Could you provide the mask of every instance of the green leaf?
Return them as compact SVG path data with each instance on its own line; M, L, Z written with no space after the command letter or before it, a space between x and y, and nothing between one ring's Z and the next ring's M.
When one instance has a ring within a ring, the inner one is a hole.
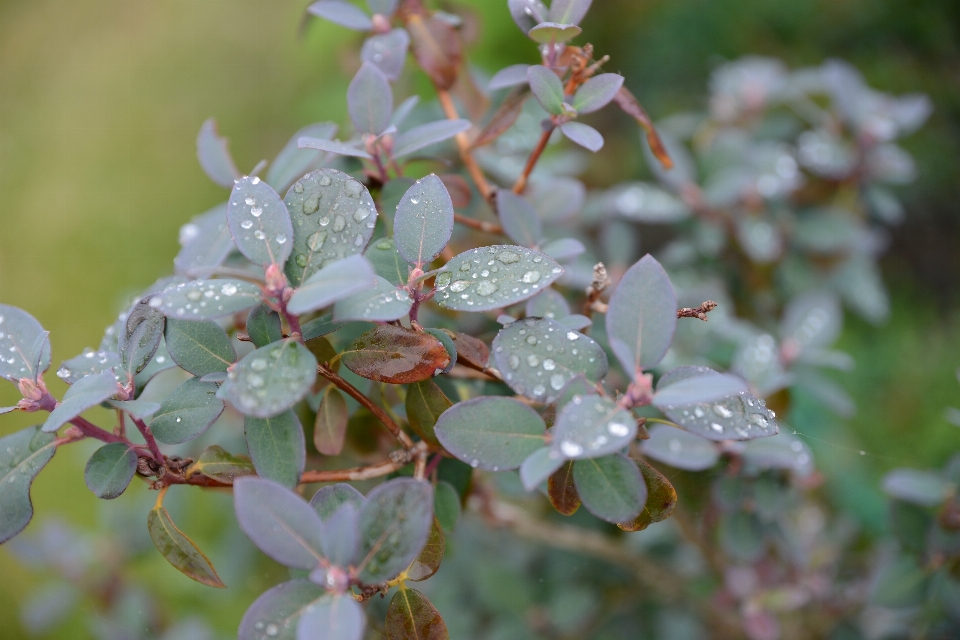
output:
M372 265L362 255L354 255L332 262L309 277L294 293L288 303L288 309L291 313L300 314L324 308L336 302L349 298L366 290L372 290L377 281Z
M525 459L520 468L520 477L525 489L530 492L536 489L566 463L565 458L554 447L544 447L537 450Z
M407 570L407 578L414 582L426 580L438 571L445 553L445 538L440 524L435 517L426 543L420 554Z
M286 272L292 286L298 287L321 268L350 256L362 253L373 234L377 218L377 210L367 188L349 175L334 169L319 169L300 178L286 193L285 201L293 221L294 236L293 257L286 265Z
M361 49L361 59L365 62L369 62L375 65L391 81L395 81L399 78L405 63L410 41L408 33L403 28L397 28L385 33L372 35L365 40ZM394 159L398 155L394 153Z
M329 593L309 606L301 616L297 626L297 638L335 638L339 640L362 640L367 618L362 607L350 594L333 594Z
M623 76L613 73L604 73L590 78L578 89L574 97L573 104L574 109L581 115L594 112L610 103L622 86L624 81Z
M390 321L398 319L408 314L413 302L408 292L395 286L385 279L374 275L374 286L363 290L337 302L334 307L333 317L338 321L358 320L365 321Z
M279 314L271 309L265 303L251 309L246 321L246 331L254 345L259 348L282 339L282 329ZM236 360L235 353L230 363Z
M461 505L460 496L456 489L450 483L443 481L438 481L435 487L434 500L434 513L444 532L449 533L453 531L461 513Z
M364 255L371 263L377 275L383 278L392 284L402 286L408 282L410 269L409 265L400 255L392 238L383 238L370 244Z
M547 67L540 65L532 65L527 71L527 77L531 90L538 101L547 112L554 115L559 115L563 113L564 92L562 83L556 74Z
M667 274L655 259L648 254L626 271L610 298L606 320L606 326L611 348L629 377L659 363L670 346L676 324L676 295Z
M558 512L566 516L573 515L578 509L581 503L575 484L573 469L573 461L568 461L548 478L548 496L551 503Z
M508 237L519 245L531 247L539 243L543 235L542 224L533 206L522 197L505 189L497 190L496 199L497 212L505 232Z
M152 298L150 304L166 316L186 320L202 320L222 317L250 309L261 302L261 288L255 284L240 280L218 279L216 280L199 280L178 284L166 289Z
M125 412L136 419L146 420L162 408L159 403L140 400L122 401L107 400L107 405Z
M273 480L287 487L294 487L299 483L305 464L305 441L303 431L299 420L293 411L287 411L275 416L266 418L244 417L244 429L249 453L259 476Z
M719 526L719 535L720 545L725 552L737 560L743 562L750 562L758 560L763 553L765 546L762 524L755 514L742 511L738 511L731 514L724 514L721 518Z
M104 445L97 450L87 462L84 473L84 479L87 486L97 497L108 500L117 498L124 492L136 472L138 456L132 447L122 442L117 442Z
M162 338L152 360L148 363L146 367L137 374L134 380L137 394L141 393L148 382L161 372L170 369L175 368L176 364L171 357L167 348L165 339ZM117 375L117 370L114 370L115 376Z
M188 477L198 473L225 483L232 483L238 477L253 475L256 473L253 463L248 457L234 455L217 445L212 445L205 448L195 463L189 468Z
M685 366L672 370L664 375L659 382L652 404L661 409L665 408L717 401L747 390L746 382L738 376L718 373L705 367Z
M411 428L424 440L432 444L440 444L434 432L434 428L441 414L452 406L451 402L437 385L431 379L412 384L408 387L405 402L406 415Z
M416 590L401 586L394 595L389 604L384 625L384 630L388 640L449 640L449 635L445 623L437 610L429 600L423 594Z
M91 408L114 396L117 392L117 383L112 371L105 371L99 374L85 377L69 388L65 394L61 403L51 412L41 429L46 432L54 432L64 424Z
M196 376L201 377L210 373L227 371L228 367L236 361L236 353L229 337L220 325L212 321L178 320L172 317L167 323L165 334L167 349L173 360L183 369Z
M576 37L582 32L581 28L575 25L552 22L544 22L534 27L528 32L528 36L537 43L544 44L557 44L566 42Z
M379 485L369 493L360 513L361 549L359 557L363 559L357 565L359 580L372 584L391 580L410 565L418 556L426 543L433 520L433 488L428 482L404 478L397 478Z
M369 62L364 62L350 83L347 93L348 111L357 133L378 135L386 129L389 123L393 108L393 99L392 92L388 79L378 67Z
M344 483L338 483L320 488L314 495L310 501L310 505L317 513L322 521L327 519L342 505L346 503L352 504L359 510L365 501L364 496L351 485Z
M561 132L571 141L593 152L599 151L604 145L604 138L596 129L580 122L572 121L564 124L560 126Z
M125 376L116 372L120 371L120 356L113 352L105 351L94 352L88 349L81 354L63 362L57 372L57 376L71 386L86 376L99 374L105 371L114 371L115 379L119 382L125 382Z
M843 317L842 309L836 295L821 291L811 291L792 298L784 311L780 327L780 335L785 342L792 339L801 350L805 350L830 347L838 339L842 329Z
M511 323L502 329L492 343L493 358L506 383L517 393L542 402L553 403L570 380L582 373L590 382L600 382L609 370L606 355L600 345L586 335L573 331L556 321L546 318L528 318Z
M309 341L336 331L342 327L346 323L337 323L332 321L332 314L325 314L310 321L302 325L303 337L305 341Z
M310 124L298 130L291 138L270 165L265 180L279 193L288 189L294 181L308 172L319 168L324 159L324 154L313 149L299 149L298 140L302 137L325 139L330 139L336 134L338 127L335 123L328 122Z
M270 589L257 598L244 615L239 628L238 640L263 640L265 634L270 633L271 640L296 640L296 631L300 618L309 606L318 601L326 595L325 589L305 579L299 579L285 582Z
M453 336L455 335L453 332L445 329L431 328L424 328L424 332L436 337L444 347L449 357L449 363L441 373L448 373L454 367L457 362L457 352Z
M5 542L19 533L32 519L33 509L30 493L30 487L34 478L53 456L56 450L55 435L40 431L37 425L0 438L0 543Z
M452 233L454 220L454 209L449 193L441 180L433 173L416 182L402 197L397 207L394 222L394 238L397 250L406 261L418 267L431 262L437 257L446 245Z
M775 435L752 440L744 444L741 454L745 469L753 472L771 469L783 469L791 471L801 477L809 476L814 470L813 457L809 447L798 437L785 433Z
M197 155L200 164L206 174L215 184L229 189L233 187L235 181L240 175L229 151L229 141L218 134L215 118L210 118L203 123L196 139Z
M666 477L653 467L643 460L634 460L640 470L647 487L647 498L643 511L631 522L618 523L618 527L626 531L639 531L645 529L652 523L664 520L672 514L677 502L676 490Z
M148 296L139 300L130 311L123 328L118 338L118 346L121 365L129 377L133 377L145 368L155 354L164 335L165 317L152 306L152 296Z
M219 588L225 588L215 569L209 560L192 541L176 527L165 508L158 504L149 512L147 524L150 536L161 555L175 568L188 577L196 581L209 586Z
M265 182L254 176L241 178L234 184L227 208L227 222L236 245L242 254L255 264L264 266L274 263L282 267L291 254L293 242L293 228L290 215L284 202L274 190Z
M416 126L399 134L396 138L394 145L393 154L394 159L400 158L453 137L467 130L472 126L470 121L462 119L454 120L439 120Z
M175 270L179 274L199 278L209 277L216 268L220 266L234 247L234 243L227 224L225 202L202 214L195 216L186 224L180 228L180 241L182 248L174 259Z
M571 459L596 458L608 455L623 449L636 438L637 426L634 416L609 398L577 395L559 411L553 429L553 437L558 452L564 457Z
M545 425L539 414L528 406L512 398L497 396L475 398L456 404L441 415L435 427L436 436L443 446L456 457L472 466L494 471L517 469L529 455L544 445Z
M528 300L525 306L525 313L527 317L538 317L558 320L570 315L570 308L566 300L562 294L554 289L550 288L542 291L538 294Z
M314 510L295 492L271 480L258 477L242 477L234 482L234 508L240 528L263 552L281 564L299 569L312 570L324 559L322 552L322 523Z
M161 404L150 423L151 432L158 441L167 444L179 444L194 439L206 431L218 418L224 410L224 403L216 396L218 387L215 383L202 381L198 378L191 378L179 385Z
M677 468L692 471L699 471L707 469L713 466L719 458L719 454L714 444L710 441L703 438L670 426L657 424L649 429L650 438L640 443L644 455Z
M291 407L303 398L313 385L317 374L317 360L305 346L293 339L288 339L259 348L245 356L232 367L217 396L228 399L243 415L262 418L278 415Z
M592 0L552 0L547 18L551 21L574 24L579 24L590 8Z
M318 452L325 455L338 455L342 452L349 418L349 412L346 401L341 392L331 384L324 392L316 417L314 432L314 443Z
M436 299L441 306L458 311L484 311L502 308L527 299L535 295L542 289L547 287L563 274L564 270L555 260L537 251L513 245L496 245L469 250L456 256L441 269L435 279Z
M647 496L647 489L637 465L623 454L615 454L606 457L574 461L573 472L576 489L584 506L597 517L614 523L628 521L637 517L644 507Z
M935 507L942 504L952 490L951 485L943 475L936 471L929 471L905 468L893 470L885 475L882 482L884 492L894 498L925 507Z
M442 372L449 363L449 356L442 344L432 335L393 325L381 325L361 335L341 354L343 364L351 371L364 378L392 384L407 384L429 379Z

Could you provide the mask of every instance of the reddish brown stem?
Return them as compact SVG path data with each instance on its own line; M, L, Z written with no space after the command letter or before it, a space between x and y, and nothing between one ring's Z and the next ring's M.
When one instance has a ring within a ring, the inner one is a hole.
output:
M156 461L161 464L165 464L165 460L164 456L160 450L156 441L148 425L140 419L132 418L134 422L144 439L151 453Z
M478 220L454 213L454 221L473 229L487 233L499 235L503 235L503 229L501 225Z
M555 127L552 123L542 133L537 145L531 153L522 174L518 178L512 188L513 193L520 194L525 190L529 177L546 147Z
M461 159L467 171L483 198L489 201L492 197L493 191L476 161L473 157L470 148L470 142L465 132L456 134L455 139ZM458 120L459 116L450 94L447 90L436 87L438 99L446 117L451 120Z
M405 449L412 449L415 445L411 439L389 415L354 386L324 365L319 365L318 373L344 391L373 413L384 426L398 439Z
M96 439L108 443L121 442L129 444L129 441L123 437L105 430L91 423L87 420L78 416L70 420L70 423L82 432L84 436Z

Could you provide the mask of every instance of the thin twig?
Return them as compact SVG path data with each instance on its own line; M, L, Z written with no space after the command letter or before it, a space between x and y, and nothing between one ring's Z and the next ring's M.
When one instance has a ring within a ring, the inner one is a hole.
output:
M454 138L460 154L461 160L481 195L484 199L489 201L493 194L493 190L472 155L470 148L470 142L465 132L460 132ZM446 117L451 120L456 120L460 118L450 94L447 90L437 87L436 90L438 99Z
M531 153L522 173L512 187L512 191L517 194L521 194L525 189L530 175L535 167L536 164L546 147L555 127L552 123L542 133L537 145Z
M693 308L682 308L677 311L677 319L686 317L693 318L697 318L703 321L708 321L707 313L715 309L719 305L715 301L707 300L697 307Z
M472 218L455 213L454 216L454 221L470 228L487 233L498 235L503 235L504 232L502 226L497 224L484 221L476 220Z
M344 391L373 413L384 426L398 439L405 449L411 449L415 446L412 440L388 414L349 382L325 366L321 364L318 368L318 373Z
M421 441L411 449L400 450L392 452L390 460L369 466L338 470L319 470L305 471L301 478L301 484L324 482L341 482L366 480L387 475L396 471L407 465L413 460L418 459L427 453L427 444Z
M165 457L159 449L158 445L149 427L144 421L131 416L131 418L144 438L149 449L154 458L159 464L164 465L165 463Z
M129 442L126 438L105 430L91 423L87 420L79 416L70 420L70 423L81 431L85 437L90 437L108 443L121 442L129 444Z

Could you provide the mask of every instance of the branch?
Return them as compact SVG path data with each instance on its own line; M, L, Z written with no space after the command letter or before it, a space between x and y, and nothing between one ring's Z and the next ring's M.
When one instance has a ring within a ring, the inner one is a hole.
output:
M593 275L591 283L585 291L587 297L583 307L583 314L591 318L594 311L605 314L607 310L606 305L599 301L600 294L610 286L611 282L604 264L601 262L593 266Z
M108 443L121 442L129 444L129 442L126 438L105 430L91 423L87 420L78 416L70 420L70 423L80 431L84 436L96 439Z
M160 464L165 465L165 457L159 449L158 445L149 427L144 421L131 416L138 429L144 438L149 449L155 460Z
M527 186L528 179L536 164L546 147L556 125L552 123L543 131L537 145L531 153L522 174L518 178L511 190L517 194L521 194Z
M317 370L319 374L344 391L373 413L386 428L398 439L405 449L409 450L414 448L414 442L386 412L345 379L323 365L319 365Z
M677 319L686 317L693 318L697 318L703 321L707 321L708 319L707 314L718 306L716 302L711 300L707 300L697 307L693 308L682 308L677 311Z
M493 190L472 155L470 148L470 142L465 132L460 132L454 138L458 148L461 160L483 198L488 201L493 197ZM450 94L447 90L436 87L438 99L446 117L451 120L458 120L459 116Z
M497 224L478 220L455 213L454 216L454 221L476 230L492 234L503 235L504 232L502 226Z

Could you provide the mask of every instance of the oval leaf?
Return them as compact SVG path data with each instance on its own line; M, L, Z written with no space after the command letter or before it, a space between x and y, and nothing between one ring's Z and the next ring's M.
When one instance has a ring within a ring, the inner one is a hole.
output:
M410 43L410 38L406 31L400 27L383 34L372 35L365 41L361 49L361 60L374 65L382 72L385 77L391 81L396 81L401 74L406 58Z
M408 387L405 402L406 415L411 428L424 440L432 444L440 444L434 432L434 428L440 416L452 406L451 402L435 383L431 379L413 384Z
M377 283L373 267L363 255L353 255L346 258L335 261L316 272L295 291L288 304L288 310L292 313L301 314L320 309L373 287Z
M489 349L483 341L467 334L457 333L452 337L457 354L458 361L465 363L474 368L482 368L486 366L489 360Z
M528 406L512 398L493 396L475 398L456 404L441 415L435 427L436 436L444 448L461 460L472 466L494 471L517 469L525 459L544 444L545 425L539 414Z
M469 129L472 125L468 120L458 119L456 120L440 120L415 127L398 135L395 140L392 154L394 158L401 158L427 147L451 138Z
M203 123L196 140L197 156L203 170L214 183L226 188L232 188L236 179L241 178L229 151L229 141L218 134L215 118L210 118Z
M635 519L643 509L647 496L647 488L636 464L621 453L600 458L574 461L573 473L577 491L585 507L597 517L615 523Z
M559 261L569 261L585 252L586 249L582 242L573 238L561 238L543 244L541 250L547 255Z
M552 0L548 16L549 20L557 22L573 24L579 24L591 6L592 0Z
M366 622L366 618L362 606L348 594L328 594L310 605L301 616L297 625L297 636L298 640L318 638L335 638L339 640L362 640Z
M413 589L402 586L392 598L388 608L384 625L384 630L388 640L447 640L449 636L445 623L437 610L429 600L421 593Z
M362 558L357 567L359 580L372 584L389 581L395 577L415 560L425 545L433 520L433 487L427 482L405 478L398 478L379 485L369 493L360 513L361 549L358 557Z
M316 568L323 558L321 538L322 524L318 515L300 496L289 489L271 480L254 477L243 477L234 481L234 504L239 525L246 535L267 555L286 566L310 570Z
M276 640L296 640L296 631L300 618L309 606L326 595L326 590L308 580L298 579L283 583L272 588L257 598L244 615L239 628L238 640L263 640L265 634Z
M550 114L559 115L563 113L564 92L562 83L555 73L547 67L540 65L533 65L527 71L527 77L531 90L543 108Z
M433 173L416 182L404 195L397 206L394 222L394 235L397 251L410 263L419 267L434 260L446 245L450 238L453 229L454 215L453 205L448 192L442 181Z
M564 406L557 417L553 429L553 436L556 448L562 456L570 459L595 458L608 455L624 448L636 437L637 425L633 415L608 398L578 395L573 397L572 401Z
M222 263L235 245L226 220L226 202L204 213L194 217L191 221L181 227L179 236L181 248L174 260L176 274L202 278L207 277Z
M666 425L654 425L649 431L650 438L640 443L644 455L677 468L692 471L699 471L707 469L713 466L719 458L719 454L714 444L703 438Z
M178 284L165 290L151 299L150 304L166 316L186 320L200 320L217 318L250 309L261 302L261 288L255 284L239 280L219 279L217 280L199 280Z
M227 221L235 243L242 254L255 264L264 266L274 263L282 267L291 253L293 241L293 226L286 206L277 193L265 182L256 177L243 177L234 186L227 206Z
M105 371L120 370L120 357L115 353L107 351L94 352L88 349L81 354L62 363L56 373L59 378L71 386L84 377L100 374ZM115 378L118 382L125 381L125 376L115 372Z
M229 400L244 415L262 418L274 416L290 408L305 396L312 386L316 378L317 361L311 352L296 340L288 339L258 349L248 354L232 366L218 395Z
M487 87L489 91L525 84L528 82L527 77L527 71L530 65L524 64L515 64L504 68L494 74L488 83Z
M41 431L37 425L0 438L0 543L5 542L19 533L31 520L33 513L30 489L33 480L40 471L50 460L56 451L55 436Z
M536 489L561 467L565 464L566 460L554 447L542 447L526 458L520 468L520 477L525 489L530 492Z
M444 90L450 89L456 81L462 58L462 47L459 34L450 24L436 16L424 16L420 14L414 14L405 23L410 34L413 53L420 66L438 88Z
M575 25L552 22L544 22L534 27L528 32L528 36L533 40L541 44L557 44L566 42L574 38L582 32L581 28Z
M533 206L523 198L505 189L497 190L496 199L497 212L505 232L510 239L520 245L528 247L534 246L541 240L543 232L541 222Z
M199 377L215 372L225 372L229 366L236 361L236 353L229 337L220 325L212 321L196 321L171 318L167 323L164 335L168 351L173 360L183 369Z
M341 26L358 31L369 31L372 27L371 19L359 8L344 0L319 0L308 7L307 12L330 21Z
M161 404L150 423L150 428L155 438L160 442L168 444L179 444L194 439L203 433L214 423L224 410L224 404L217 396L217 384L202 381L198 378L191 378L180 385Z
M298 140L303 137L326 139L332 138L336 133L338 128L336 124L329 122L310 124L298 130L291 138L270 165L266 175L266 181L279 193L286 191L294 181L308 172L317 169L323 162L325 154L311 149L299 149Z
M951 491L950 483L939 472L903 468L891 471L883 479L882 485L884 492L894 498L925 507L933 507L941 505Z
M378 135L385 130L389 124L393 106L393 99L392 92L388 79L378 67L369 62L364 62L348 87L347 98L349 115L358 133Z
M664 520L672 514L677 502L676 490L666 477L646 462L642 460L634 460L641 472L647 487L647 498L643 511L634 520L624 523L618 523L618 527L626 531L639 531L645 529L652 523Z
M152 296L148 296L139 300L130 311L118 338L118 346L121 365L130 377L134 376L145 368L155 354L163 337L165 325L165 317L151 305Z
M581 501L576 489L573 472L573 461L567 461L548 478L548 496L551 503L558 512L566 516L573 515L581 505Z
M525 34L532 28L538 24L547 20L548 14L547 8L541 0L508 0L508 8L516 24Z
M536 317L553 319L557 320L570 315L570 308L564 296L554 289L546 289L526 302L525 313L527 317Z
M272 310L266 304L260 304L249 312L246 323L246 331L252 342L257 348L281 340L283 336L280 317L278 313ZM231 363L236 359L235 354Z
M594 128L582 123L573 121L575 122L568 122L560 126L561 132L569 139L575 143L593 152L599 151L604 146L604 140L602 135Z
M393 238L384 238L370 244L364 255L371 263L377 275L397 286L403 286L408 282L410 269L409 264L402 258L396 248Z
M101 499L114 499L120 496L125 490L136 472L138 456L132 447L122 442L117 442L104 445L97 450L87 462L84 473L84 480L88 488Z
M395 286L385 279L379 276L374 276L374 286L340 301L334 307L334 319L338 321L358 320L369 321L392 321L407 315L414 301L406 290Z
M735 395L747 389L747 384L743 379L734 375L717 373L713 375L695 375L691 377L682 379L671 377L673 381L667 385L660 383L651 403L658 408L665 408L673 406L705 403L722 399L728 396ZM700 366L695 369L705 369Z
M342 393L331 384L325 391L316 415L314 431L314 443L318 452L325 455L338 455L342 452L349 415L348 407Z
M451 361L446 350L437 338L429 334L393 325L381 325L358 337L342 355L343 364L357 375L369 379L392 384L407 384L429 379L443 371Z
M432 576L438 571L445 553L445 538L439 523L435 517L426 543L420 554L407 570L407 578L412 581L423 581Z
M338 483L323 487L316 492L310 501L310 505L318 514L322 521L326 521L342 505L348 503L353 504L359 511L365 501L364 496L351 485L344 483Z
M293 488L299 483L305 464L305 437L299 420L293 411L287 411L275 416L266 418L244 417L244 429L248 450L258 474L262 477L273 480L282 485Z
M61 403L51 412L41 429L46 432L54 432L64 424L91 408L96 406L115 395L117 391L117 383L112 371L105 371L99 374L85 377L69 388L65 394Z
M436 483L434 493L434 512L436 520L439 522L443 531L448 533L453 531L461 513L462 508L460 496L456 489L448 482L442 480Z
M157 504L148 515L147 525L149 534L157 549L166 560L175 568L188 577L196 581L209 586L219 588L225 588L210 561L189 538L176 527L165 508Z
M624 80L623 76L613 73L605 73L593 77L586 81L576 92L572 106L580 114L593 113L611 102L623 84Z
M342 142L338 140L329 140L321 138L301 137L298 141L298 148L303 149L314 149L330 153L352 157L358 157L368 159L373 159L370 154L358 146L359 143L347 142Z

